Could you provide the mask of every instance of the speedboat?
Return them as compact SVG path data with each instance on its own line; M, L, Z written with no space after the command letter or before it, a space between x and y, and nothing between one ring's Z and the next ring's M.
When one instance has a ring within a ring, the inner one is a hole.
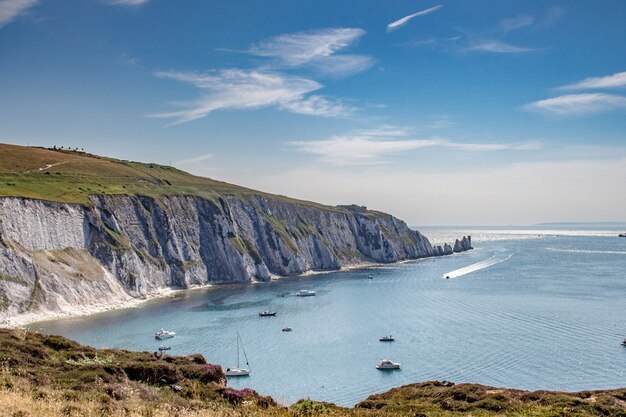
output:
M282 331L285 332L291 332L292 330L292 328L290 327L286 327L282 328Z
M233 377L248 376L250 373L249 365L247 356L240 336L238 331L237 334L237 366L232 368L227 368L224 375ZM240 368L240 343L246 360L246 365L248 365L248 368Z
M277 312L267 311L261 311L260 313L259 311L259 316L263 317L270 316L274 316L278 313Z
M393 336L391 335L387 335L389 336L383 336L379 338L379 341L384 342L391 342L395 340Z
M315 296L316 294L316 292L315 291L307 290L299 290L295 295L299 297Z
M168 346L162 345L160 346L159 346L158 350L161 351L171 350L171 346Z
M155 339L160 340L171 338L173 338L176 334L176 333L172 331L168 331L163 329L161 329L155 333Z
M371 276L370 274L368 277L369 280L372 280L373 278L372 274Z
M622 342L621 344L624 346L626 346L626 337Z
M377 369L382 370L395 369L399 369L401 365L402 364L398 363L392 361L388 359L381 359L379 363L376 366Z

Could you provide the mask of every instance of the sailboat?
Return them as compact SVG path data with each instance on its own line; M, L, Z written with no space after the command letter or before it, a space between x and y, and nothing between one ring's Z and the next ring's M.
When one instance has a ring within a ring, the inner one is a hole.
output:
M240 366L240 348L239 350L240 342L243 352L244 356L246 360L246 364L249 368L248 360L243 343L239 334L237 331L237 366L233 368L227 368L225 375L228 376L248 376L250 373L250 369L242 368Z

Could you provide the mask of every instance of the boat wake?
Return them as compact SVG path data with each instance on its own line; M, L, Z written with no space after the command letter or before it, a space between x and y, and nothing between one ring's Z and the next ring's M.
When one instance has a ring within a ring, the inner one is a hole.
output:
M446 279L447 278L451 279L460 277L464 275L484 269L494 265L505 261L511 258L512 254L507 255L509 256L505 256L498 254L487 259L477 263L470 265L466 267L451 271L443 275L442 278Z
M617 251L597 250L593 250L571 249L565 249L553 248L547 247L546 250L553 252L575 253L582 254L607 254L626 255L626 251Z

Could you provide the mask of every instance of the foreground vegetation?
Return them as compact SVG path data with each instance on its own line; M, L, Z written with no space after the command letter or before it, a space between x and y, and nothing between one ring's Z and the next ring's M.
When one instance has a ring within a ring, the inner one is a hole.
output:
M500 389L473 384L458 384L435 381L409 385L371 396L351 409L309 400L302 400L288 407L277 404L272 398L263 396L250 389L238 390L228 388L221 366L207 363L201 355L183 356L158 355L154 353L90 348L58 336L46 336L21 330L0 330L0 415L16 417L35 416L177 416L181 417L222 416L380 416L444 417L463 416L487 417L496 416L591 416L626 417L626 389L570 393Z

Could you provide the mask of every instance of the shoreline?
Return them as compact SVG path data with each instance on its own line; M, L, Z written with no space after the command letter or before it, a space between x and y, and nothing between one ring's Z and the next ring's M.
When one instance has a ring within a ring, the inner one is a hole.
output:
M78 307L71 311L51 311L29 312L0 320L0 329L13 329L20 328L37 323L65 319L84 317L115 310L120 310L132 308L137 308L150 301L169 298L188 291L197 291L212 288L216 289L228 285L253 285L286 279L312 276L363 269L367 269L391 265L399 265L438 257L430 256L415 259L407 259L390 263L362 262L343 266L337 270L308 270L300 274L283 276L271 274L269 281L255 281L235 283L218 283L198 285L186 288L163 288L150 293L144 298L134 298L129 295L129 299Z

